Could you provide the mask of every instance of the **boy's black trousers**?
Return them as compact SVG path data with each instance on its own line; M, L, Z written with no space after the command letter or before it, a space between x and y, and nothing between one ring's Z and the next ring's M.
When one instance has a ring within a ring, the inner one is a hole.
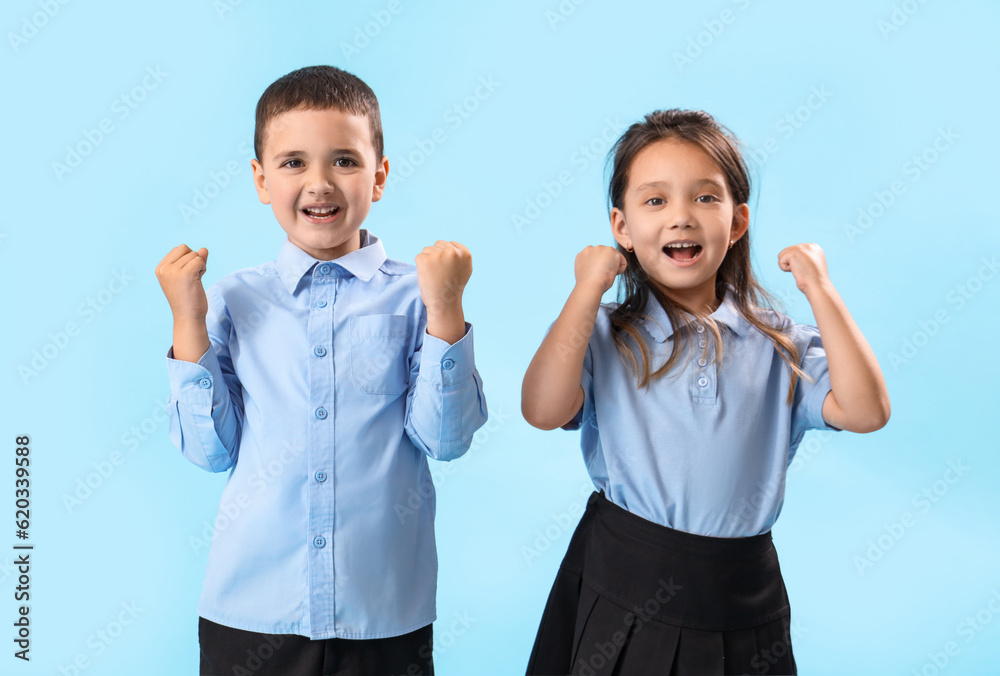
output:
M389 675L432 676L432 624L410 633L390 638L364 640L334 639L314 640L295 634L269 634L246 631L218 624L199 617L200 676L384 676Z

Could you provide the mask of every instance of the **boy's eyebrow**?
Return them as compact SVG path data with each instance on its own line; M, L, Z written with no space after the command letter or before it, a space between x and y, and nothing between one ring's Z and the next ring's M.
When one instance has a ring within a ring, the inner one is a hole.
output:
M272 161L275 161L308 155L308 151L298 150L289 150L277 153L273 156ZM342 155L346 154L356 156L362 155L363 154L356 149L352 148L341 148L330 151L329 155Z

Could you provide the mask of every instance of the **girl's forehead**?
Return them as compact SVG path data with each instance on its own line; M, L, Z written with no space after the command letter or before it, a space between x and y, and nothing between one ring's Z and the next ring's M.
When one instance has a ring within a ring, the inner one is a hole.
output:
M673 138L669 138L656 141L646 146L636 154L629 168L630 188L652 180L668 184L697 182L711 179L725 185L724 175L721 169L709 155L700 147L693 143Z

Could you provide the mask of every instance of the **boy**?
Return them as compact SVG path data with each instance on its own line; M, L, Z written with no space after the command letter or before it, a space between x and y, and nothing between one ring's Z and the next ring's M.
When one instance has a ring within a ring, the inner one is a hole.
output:
M472 328L464 319L461 294L471 274L471 255L460 243L440 241L417 256L415 266L387 258L380 240L361 227L373 202L382 197L388 171L376 96L358 77L327 65L296 70L271 84L256 109L254 180L260 201L270 205L287 238L273 262L231 273L204 292L201 282L209 251L179 246L166 255L155 271L174 316L173 345L168 353L170 437L185 457L208 471L231 471L223 493L199 608L200 674L433 674L431 651L437 566L433 527L434 491L425 455L446 461L462 456L487 415L481 380L474 364Z

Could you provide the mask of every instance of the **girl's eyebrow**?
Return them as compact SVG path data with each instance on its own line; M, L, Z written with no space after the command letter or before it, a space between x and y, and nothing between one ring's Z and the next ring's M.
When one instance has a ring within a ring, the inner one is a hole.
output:
M724 190L724 186L714 179L704 178L694 182L695 187L708 186L720 191ZM641 184L635 188L639 191L649 188L669 188L672 184L668 181L652 181Z

